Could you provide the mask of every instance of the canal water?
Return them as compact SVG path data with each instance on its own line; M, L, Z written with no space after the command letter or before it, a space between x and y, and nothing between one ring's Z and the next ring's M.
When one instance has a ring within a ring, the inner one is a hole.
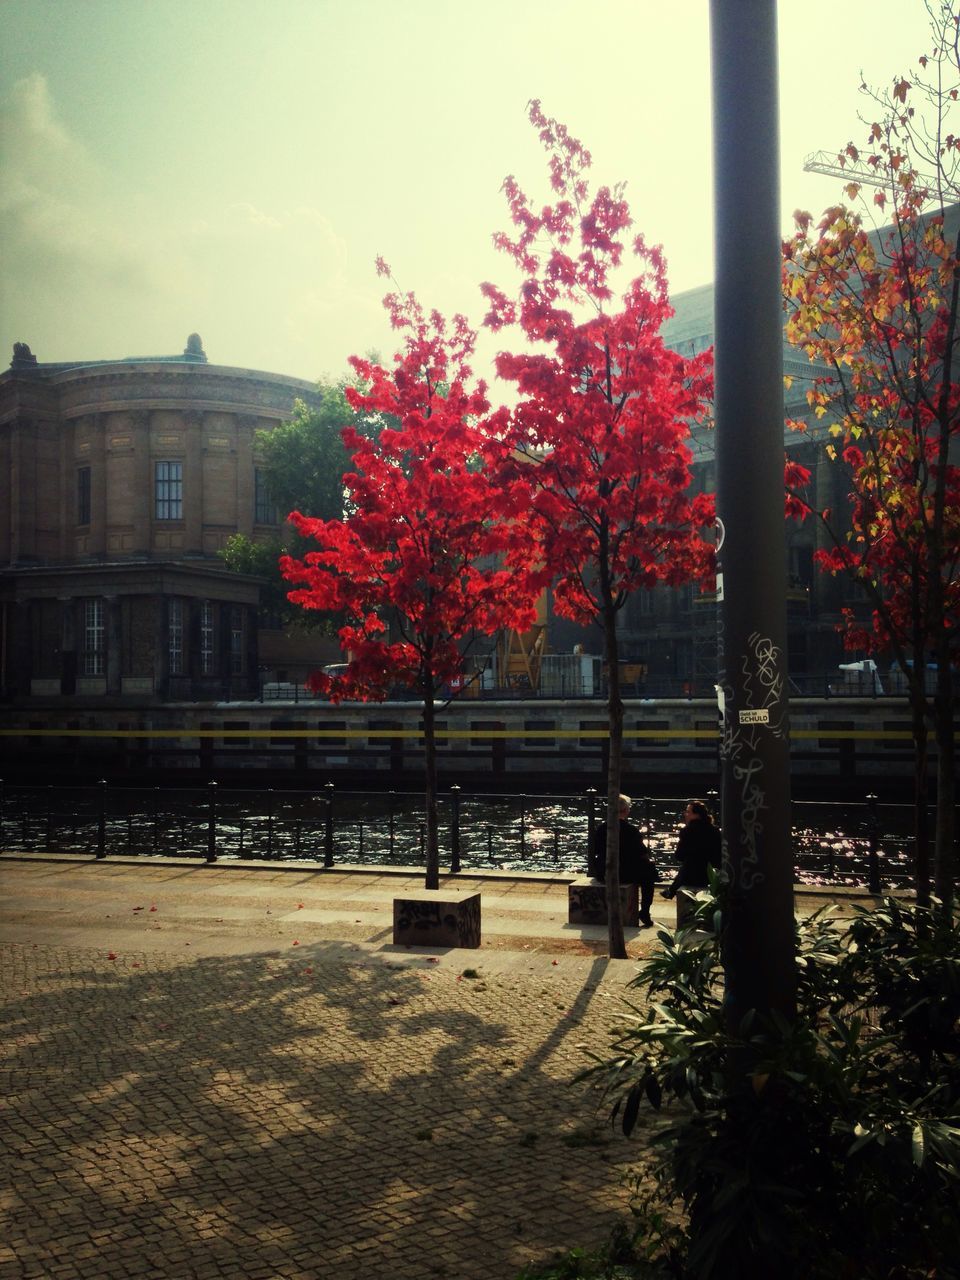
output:
M333 790L310 792L234 790L209 786L187 789L7 787L0 815L0 848L47 851L204 857L213 851L219 860L319 861L342 865L423 866L425 837L422 796L407 793ZM460 794L456 799L448 791L440 801L441 865L449 867L458 831L461 869L580 873L585 870L591 804L596 822L603 818L600 796L572 796ZM871 839L875 839L884 884L893 887L910 882L913 811L909 805L796 802L793 807L793 852L797 880L805 884L865 884ZM671 875L686 796L640 798L630 817L641 829L664 878Z

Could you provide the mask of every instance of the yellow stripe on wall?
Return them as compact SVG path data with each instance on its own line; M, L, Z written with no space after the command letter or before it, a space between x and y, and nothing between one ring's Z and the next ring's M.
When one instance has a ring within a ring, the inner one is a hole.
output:
M383 728L346 729L296 728L250 729L240 728L184 728L173 729L45 729L27 728L0 729L0 738L52 738L177 739L410 739L423 740L423 729ZM609 735L607 729L581 729L530 730L517 729L437 729L437 739L483 741L517 739L529 740L578 739L605 740ZM791 731L791 739L911 741L913 735L907 730L796 729ZM718 729L624 729L624 739L652 739L717 740Z

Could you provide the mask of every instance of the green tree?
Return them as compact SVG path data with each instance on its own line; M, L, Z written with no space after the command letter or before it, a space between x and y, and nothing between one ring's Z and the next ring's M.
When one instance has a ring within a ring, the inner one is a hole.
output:
M267 581L261 593L261 609L281 618L284 624L329 628L330 618L291 607L287 599L288 586L279 570L279 558L285 555L302 556L307 545L285 516L294 509L323 520L340 519L344 513L344 474L348 466L348 455L341 437L342 429L350 424L363 435L375 436L381 424L376 417L355 412L346 399L347 379L334 382L318 384L318 403L310 404L297 398L291 420L271 430L259 430L254 437L255 451L269 496L284 522L273 537L252 538L242 533L231 536L220 556L234 572L259 576Z

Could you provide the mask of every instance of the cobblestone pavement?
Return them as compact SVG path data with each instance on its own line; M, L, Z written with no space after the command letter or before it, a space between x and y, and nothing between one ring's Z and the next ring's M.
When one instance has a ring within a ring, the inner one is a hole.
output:
M509 1280L523 1264L558 1249L599 1242L627 1204L622 1173L644 1150L643 1134L627 1142L612 1130L597 1096L573 1078L606 1043L634 965L549 950L522 909L527 951L400 951L374 943L375 932L351 941L326 917L370 908L355 888L321 900L313 882L242 871L207 875L208 903L191 914L180 886L193 870L13 863L3 860L0 967L3 998L1 1128L8 1176L0 1198L0 1278L119 1280L128 1277L273 1280ZM514 904L538 892L522 885Z

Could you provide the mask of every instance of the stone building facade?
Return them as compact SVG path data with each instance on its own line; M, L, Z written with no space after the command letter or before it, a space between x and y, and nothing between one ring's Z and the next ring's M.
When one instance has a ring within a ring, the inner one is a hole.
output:
M258 611L260 580L229 572L217 555L234 532L264 538L276 533L278 516L258 478L254 433L289 419L295 398L312 401L314 384L288 377L209 364L198 337L193 334L181 356L64 364L40 364L25 345L16 343L11 367L0 375L0 697L34 707L120 700L121 704L245 699L258 696L262 681L272 697L303 680L309 671L340 657L335 642L263 627ZM716 600L695 588L659 588L632 596L618 617L625 692L644 696L711 695L716 675ZM817 572L813 557L822 533L815 521L787 524L786 575L789 667L794 693L822 694L848 655L836 627L844 605L860 604L847 581ZM713 345L713 285L678 294L664 337L685 356ZM785 432L784 443L813 469L818 503L841 510L840 474L817 445ZM602 637L557 617L549 608L546 653L603 653ZM785 343L783 366L794 382L786 394L786 414L803 418L810 366ZM697 427L693 437L695 485L709 492L716 484L713 433Z
M209 364L198 336L192 335L182 356L68 364L40 364L24 344L17 343L10 368L0 375L0 695L13 700L203 700L254 696L259 688L258 580L229 572L217 556L230 534L275 534L278 517L258 479L254 433L289 419L295 397L311 401L314 385L294 378Z

